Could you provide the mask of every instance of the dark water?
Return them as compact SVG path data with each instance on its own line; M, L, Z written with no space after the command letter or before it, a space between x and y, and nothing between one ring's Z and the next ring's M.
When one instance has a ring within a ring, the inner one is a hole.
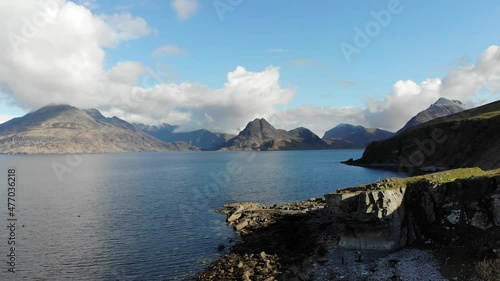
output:
M225 203L241 201L254 201L264 203L279 203L321 196L342 187L359 184L397 175L391 172L341 165L338 161L361 156L362 150L340 150L336 151L242 152L135 153L70 156L0 156L0 280L182 280L205 267L200 261L217 257L217 245L228 242L235 234L225 226L223 216L212 211ZM7 222L7 168L15 168L17 183L15 216L18 220L16 224L16 274L7 273L7 254L9 254Z

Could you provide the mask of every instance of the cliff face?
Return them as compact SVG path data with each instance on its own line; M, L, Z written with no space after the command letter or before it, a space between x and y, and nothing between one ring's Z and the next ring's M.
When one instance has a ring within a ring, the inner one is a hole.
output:
M402 172L411 174L423 168L434 166L445 168L478 167L485 169L491 169L500 167L500 120L500 100L487 105L448 116L436 119L408 130L386 141L374 142L367 147L361 159L354 161L348 161L347 164L376 167L386 167L398 169Z
M491 249L500 249L500 169L485 172L477 168L452 170L423 176L401 179L388 179L373 184L344 189L334 193L325 195L329 215L333 217L340 229L341 239L339 245L345 248L356 249L394 250L411 244L417 241L431 240L446 243L453 243L457 241L477 243L484 247Z

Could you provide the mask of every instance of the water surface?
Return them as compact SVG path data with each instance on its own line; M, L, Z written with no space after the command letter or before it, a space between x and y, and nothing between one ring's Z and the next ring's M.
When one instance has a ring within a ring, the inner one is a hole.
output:
M217 245L228 242L235 234L224 225L224 216L212 211L228 202L249 201L271 204L322 196L339 188L399 175L392 172L342 165L338 161L360 157L363 150L332 150L327 151L230 152L131 153L83 155L79 156L49 155L0 155L0 225L7 225L7 168L15 168L17 172L16 215L18 227L16 231L16 275L6 272L7 239L8 233L4 226L0 232L0 280L182 280L203 268L202 261L218 257Z

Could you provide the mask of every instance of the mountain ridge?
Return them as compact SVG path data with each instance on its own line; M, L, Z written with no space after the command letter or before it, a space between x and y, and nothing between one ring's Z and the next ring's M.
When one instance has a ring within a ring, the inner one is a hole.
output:
M394 135L394 133L380 129L376 128L367 128L360 125L355 125L342 123L327 131L326 131L322 139L328 142L337 148L363 148L373 141L377 141L390 138Z
M133 124L146 133L165 142L172 142L181 141L200 148L202 150L219 150L227 141L235 136L230 134L222 133L215 133L205 129L201 129L187 132L176 132L174 131L180 127L178 126L165 123L155 126L135 123L137 124Z
M436 102L432 104L426 109L421 111L409 120L401 129L396 132L397 135L411 128L435 119L457 113L465 110L462 103L457 100L450 100L446 98L439 98Z
M90 153L166 151L197 150L195 148L182 142L172 143L166 143L144 133L131 124L116 117L106 118L97 109L84 110L65 104L45 106L24 116L12 119L0 125L0 153L17 154L53 154Z
M301 127L288 131L281 129L277 129L271 125L268 121L263 118L257 118L248 123L246 127L235 137L229 140L225 146L220 149L223 150L292 150L327 149L331 148L330 146L310 130L306 128Z
M482 106L432 120L409 129L387 140L372 143L365 150L362 157L356 161L351 159L343 163L367 167L396 169L409 174L430 170L443 170L467 167L478 167L482 169L492 169L500 167L500 131L496 128L500 127L500 100Z

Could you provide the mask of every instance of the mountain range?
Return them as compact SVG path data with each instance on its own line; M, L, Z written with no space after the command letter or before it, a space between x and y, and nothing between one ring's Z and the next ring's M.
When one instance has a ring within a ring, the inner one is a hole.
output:
M235 137L229 140L223 149L224 150L297 150L320 149L326 149L331 148L329 145L310 130L302 127L288 131L275 128L263 118L249 122L245 128Z
M391 138L395 133L375 128L368 128L347 124L340 124L326 132L322 139L308 129L301 127L288 131L275 128L263 118L253 120L236 136L228 134L211 132L203 129L189 132L176 132L180 127L166 123L156 126L127 122L117 117L106 118L97 109L81 109L68 105L49 105L18 118L13 119L0 125L0 153L92 153L115 152L165 151L208 150L300 150L323 149L363 148L371 143ZM442 98L425 110L416 115L398 132L400 133L427 120L449 113L464 110L460 102L447 100Z
M326 141L331 145L337 148L363 148L367 146L370 142L377 141L387 139L393 136L394 133L387 131L375 128L366 128L362 126L358 125L357 126L349 124L340 124L335 127L325 132L325 133L322 139Z
M188 132L173 132L180 127L178 126L165 123L158 126L154 126L142 124L136 124L134 125L146 133L156 138L166 142L176 142L181 141L197 147L203 150L217 150L223 147L228 140L234 137L234 135L222 133L214 133L204 129Z
M33 112L29 113L22 117L13 119L0 125L0 153L33 154L99 153L108 152L140 152L197 150L197 148L183 142L167 143L159 140L143 132L131 124L117 117L109 118L104 117L100 112L94 109L84 110L68 105L50 105Z

